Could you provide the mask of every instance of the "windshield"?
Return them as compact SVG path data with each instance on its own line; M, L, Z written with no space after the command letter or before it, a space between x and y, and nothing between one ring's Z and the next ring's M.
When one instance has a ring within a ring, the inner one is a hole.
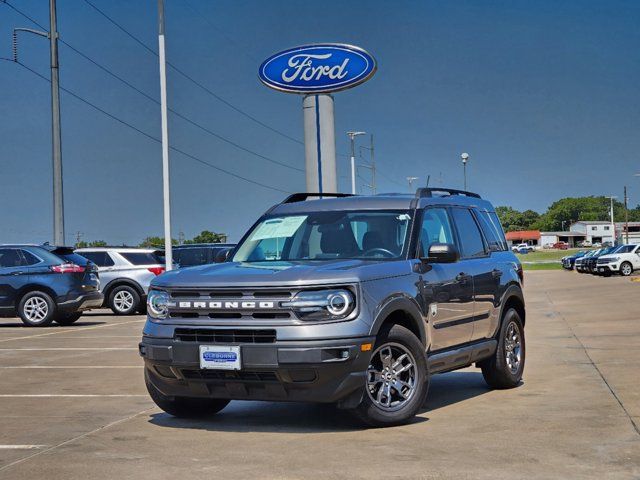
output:
M407 249L411 216L408 211L369 211L363 212L331 211L303 214L267 217L260 221L237 249L232 261L244 262L346 259L399 259Z

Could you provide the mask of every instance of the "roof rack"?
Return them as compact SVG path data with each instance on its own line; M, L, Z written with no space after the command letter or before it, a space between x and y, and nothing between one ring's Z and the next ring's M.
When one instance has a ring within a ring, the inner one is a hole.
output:
M285 204L299 202L307 200L310 197L335 197L333 198L350 197L354 194L340 193L319 193L301 192L299 193L295 193L286 198L282 203Z
M445 196L461 195L469 197L480 198L482 197L479 194L467 191L461 190L438 187L439 188L421 188L417 189L415 196L418 198L433 197L433 193L439 192L447 194Z

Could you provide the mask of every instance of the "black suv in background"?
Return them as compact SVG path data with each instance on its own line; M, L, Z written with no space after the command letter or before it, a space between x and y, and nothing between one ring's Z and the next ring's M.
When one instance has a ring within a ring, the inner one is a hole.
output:
M348 410L369 425L384 426L406 422L420 410L426 397L430 375L476 365L492 388L510 388L519 385L525 364L525 307L522 289L522 269L515 255L510 251L493 206L476 194L451 189L419 189L416 195L349 196L342 194L297 193L267 211L241 240L226 263L167 272L152 281L147 301L148 316L139 350L144 359L146 384L151 397L161 409L175 416L195 416L217 413L233 399L326 402Z
M103 296L99 290L99 282L96 266L83 257L74 253L72 248L46 245L0 245L0 316L14 316L16 312L26 326L48 326L54 321L61 325L70 325L80 318L84 310L101 307Z
M203 243L199 244L188 244L172 247L173 261L178 264L180 268L210 264L216 263L217 260L223 260L217 256L222 255L234 248L236 244L210 243Z

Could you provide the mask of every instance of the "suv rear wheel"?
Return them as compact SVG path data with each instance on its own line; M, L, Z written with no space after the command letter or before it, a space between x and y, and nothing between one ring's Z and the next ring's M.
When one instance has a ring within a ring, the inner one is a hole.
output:
M195 418L213 415L225 408L231 400L219 399L180 397L168 397L163 394L150 382L147 371L145 368L145 383L150 396L157 406L170 415L180 418Z
M353 410L356 417L366 424L379 427L390 426L405 423L415 416L423 404L428 390L428 371L424 348L419 339L407 329L395 324L391 329L381 332L378 336L368 368L364 395L360 405Z
M74 323L82 316L82 312L75 312L71 313L58 314L55 319L55 322L62 326L66 326L70 325Z
M109 295L108 304L109 308L117 315L130 315L135 313L138 309L140 305L140 296L136 289L128 285L120 285L112 289Z
M520 383L524 369L525 359L525 343L524 330L521 319L517 311L511 308L504 315L498 339L498 345L496 351L492 357L481 362L480 365L484 379L493 388L500 389L504 389L516 387Z
M51 296L44 292L40 291L32 291L23 296L18 305L18 314L25 325L31 327L41 327L50 325L53 321L56 313L56 305Z

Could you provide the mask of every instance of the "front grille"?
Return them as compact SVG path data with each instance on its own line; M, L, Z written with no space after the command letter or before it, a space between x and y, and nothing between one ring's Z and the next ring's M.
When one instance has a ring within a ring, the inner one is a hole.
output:
M254 382L278 382L278 378L275 372L228 371L214 370L182 370L182 374L186 379L205 380L235 381Z
M176 328L174 335L175 340L187 342L210 343L222 343L227 344L244 343L259 344L274 343L276 340L276 330L248 329L204 329Z

